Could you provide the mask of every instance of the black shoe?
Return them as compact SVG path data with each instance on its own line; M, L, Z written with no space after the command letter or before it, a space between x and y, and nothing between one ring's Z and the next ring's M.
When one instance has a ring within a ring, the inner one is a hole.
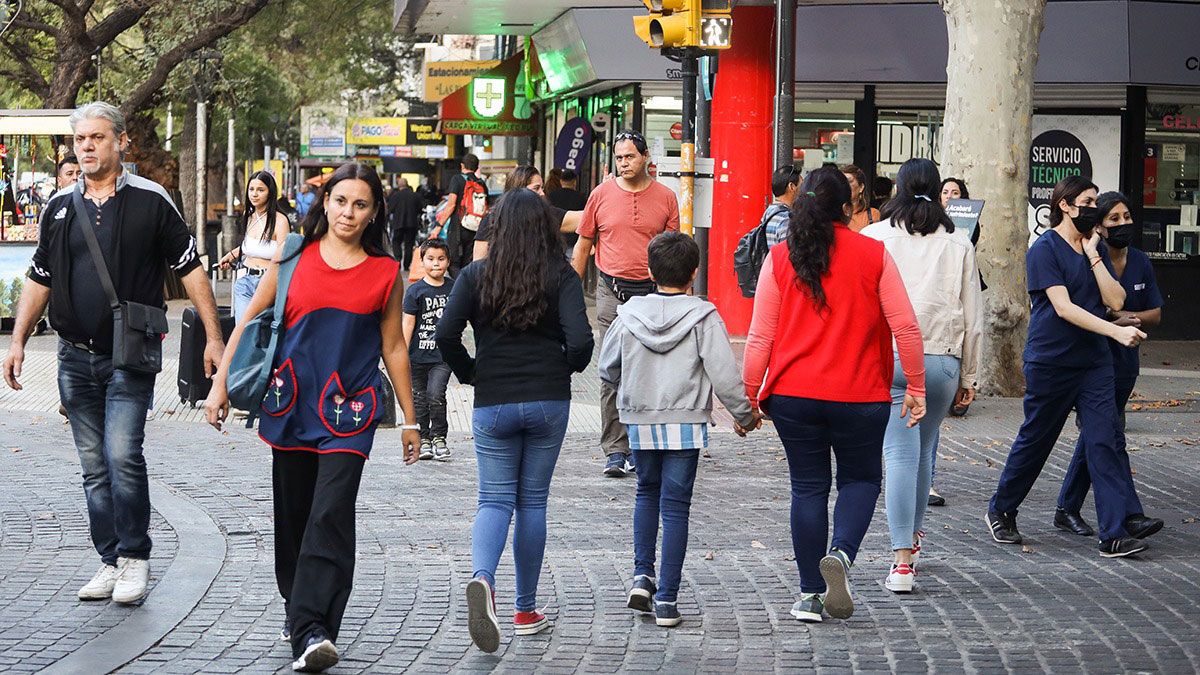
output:
M1017 529L1015 517L1007 514L1000 514L989 511L985 516L985 521L989 528L992 537L997 543L1006 544L1021 544L1022 538Z
M615 478L620 477L625 477L627 474L627 468L628 463L626 454L616 452L608 455L606 467L603 472L606 476Z
M683 620L678 610L675 602L656 602L654 604L654 611L656 619L656 625L663 627L674 627L679 625Z
M955 417L962 417L966 415L969 409L969 405L965 406L961 406L956 404L950 408L949 415Z
M1056 528L1077 535L1090 537L1095 535L1095 531L1082 517L1079 513L1070 512L1062 508L1056 508L1053 523Z
M287 604L286 602L284 605L284 611L285 615L280 633L280 640L284 642L289 642L291 641L294 624L294 620L288 615Z
M1119 538L1101 542L1099 546L1100 555L1107 558L1128 557L1143 552L1149 548L1149 544L1139 540L1131 538Z
M323 630L318 629L310 632L306 640L304 649L300 656L293 662L292 669L296 672L322 672L337 664L339 660L338 652L332 641L328 637Z
M945 498L932 489L931 489L928 497L927 506L939 507L944 506L946 502Z
M1124 526L1127 532L1133 537L1140 539L1144 539L1156 533L1162 529L1165 522L1161 519L1147 517L1142 514L1136 514L1126 518L1124 522Z
M627 607L635 611L648 614L654 612L654 608L652 600L657 591L656 585L652 579L645 575L638 575L635 578L631 589L628 596Z

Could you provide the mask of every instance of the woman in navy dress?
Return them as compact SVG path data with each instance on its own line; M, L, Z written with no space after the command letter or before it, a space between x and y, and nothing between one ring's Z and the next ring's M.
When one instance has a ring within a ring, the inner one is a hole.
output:
M1096 186L1086 178L1074 175L1056 184L1051 199L1050 229L1035 241L1027 253L1027 284L1032 304L1024 358L1026 385L1024 404L1025 419L1010 451L985 518L996 543L1017 544L1023 542L1016 525L1017 510L1035 483L1073 407L1079 412L1084 455L1095 489L1101 556L1124 557L1145 551L1149 545L1133 537L1127 526L1127 506L1135 489L1128 468L1123 468L1116 445L1117 428L1112 357L1107 342L1112 340L1126 347L1136 347L1147 335L1135 326L1120 326L1107 320L1107 313L1122 311L1126 293L1114 277L1112 263L1100 238Z
M1108 247L1115 276L1125 291L1126 299L1122 310L1109 313L1109 319L1118 326L1132 326L1141 329L1153 328L1161 322L1163 299L1157 285L1153 268L1147 254L1130 245L1136 227L1127 198L1119 192L1106 192L1097 199L1102 235ZM1083 502L1091 486L1082 434L1063 482L1054 521L1055 527L1083 536L1094 536L1094 530L1081 517ZM1117 451L1124 471L1131 474L1126 446L1124 410L1134 388L1139 372L1139 355L1137 347L1126 347L1112 340L1107 342L1112 355L1115 384L1115 403L1118 416ZM1138 538L1145 538L1159 531L1165 523L1160 519L1146 517L1136 492L1131 492L1126 507L1126 527L1130 534Z
M386 219L382 184L372 166L348 162L335 171L305 218L303 245L287 291L283 332L275 355L274 372L260 410L259 435L273 450L273 472L276 576L286 615L282 637L292 643L294 671L319 672L337 663L339 656L335 643L352 586L355 556L355 503L365 461L371 453L376 426L383 415L379 363L381 357L394 384L406 421L415 421L407 347L401 331L403 286L398 262L385 249ZM219 429L229 410L226 377L245 324L234 329L205 407L208 421ZM251 317L274 304L282 249L257 289L246 311ZM417 462L420 440L416 424L404 424L402 439L405 463Z

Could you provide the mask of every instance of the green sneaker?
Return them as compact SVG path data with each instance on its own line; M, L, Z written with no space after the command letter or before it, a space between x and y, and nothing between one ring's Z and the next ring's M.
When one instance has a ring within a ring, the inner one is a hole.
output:
M804 593L801 597L791 608L790 614L800 621L808 623L817 623L822 622L823 618L824 602L821 594L813 593Z

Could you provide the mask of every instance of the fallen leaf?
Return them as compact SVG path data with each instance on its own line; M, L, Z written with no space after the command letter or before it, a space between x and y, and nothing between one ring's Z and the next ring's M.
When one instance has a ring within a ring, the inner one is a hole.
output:
M18 447L13 447L12 449L11 447L11 452L16 453L18 453L22 450Z
M1137 471L1135 468L1131 468L1130 471L1131 475L1137 475Z
M986 464L988 468L993 468L995 465L994 461L990 459L985 459Z
M1022 552L1026 554L1030 554L1034 553L1034 549L1029 545L1028 546L1027 544L1022 546Z
M751 547L757 549L767 549L767 546L757 540L752 540Z
M705 552L704 559L708 561L712 561L714 558L714 552L710 550L710 551Z
M712 458L712 456L707 449L703 454L703 457L706 458Z
M1188 517L1181 520L1185 524L1194 524L1198 522L1198 519L1195 517Z

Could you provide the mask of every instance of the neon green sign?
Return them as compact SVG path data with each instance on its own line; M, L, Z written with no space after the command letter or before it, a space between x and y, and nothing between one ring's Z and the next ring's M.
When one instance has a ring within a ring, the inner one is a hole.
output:
M498 116L504 111L506 104L506 82L504 78L498 77L477 77L472 80L470 101L472 109L477 116L485 118L493 118Z

